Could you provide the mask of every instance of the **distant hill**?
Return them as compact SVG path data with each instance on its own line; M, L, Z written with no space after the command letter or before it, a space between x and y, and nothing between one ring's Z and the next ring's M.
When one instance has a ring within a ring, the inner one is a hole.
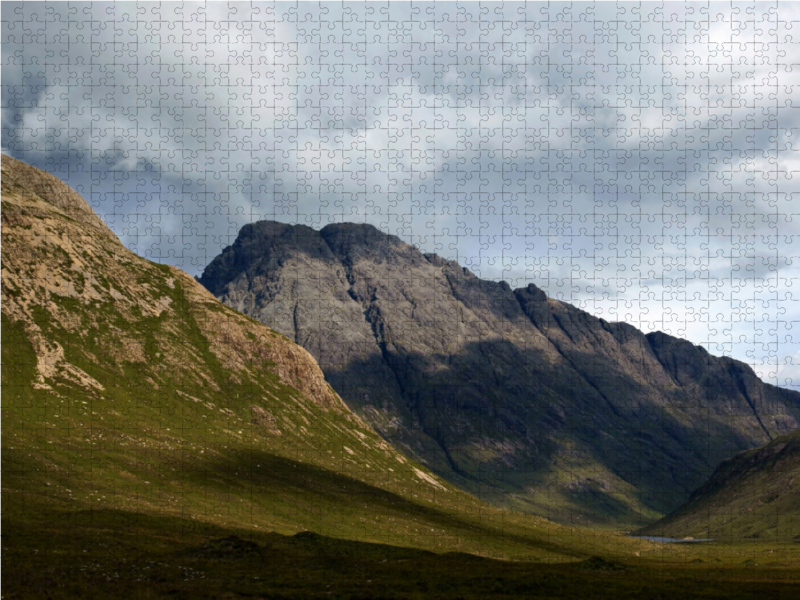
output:
M694 492L686 504L671 514L636 533L651 536L709 538L721 541L749 539L784 540L800 541L800 430L777 438L765 446L744 452L722 463L707 482Z
M279 331L308 350L317 359L328 380L349 406L391 443L417 458L441 477L497 505L528 511L562 522L614 527L639 527L679 507L721 461L799 427L800 393L764 384L746 364L726 357L714 357L702 348L660 332L646 334L625 323L611 323L550 297L534 285L514 290L504 282L484 281L454 262L426 253L367 224L330 224L321 230L264 221L243 226L236 240L208 265L199 281L221 301Z

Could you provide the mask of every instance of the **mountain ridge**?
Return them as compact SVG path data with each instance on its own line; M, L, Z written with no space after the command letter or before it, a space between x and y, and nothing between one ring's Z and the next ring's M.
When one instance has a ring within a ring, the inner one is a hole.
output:
M644 523L676 508L722 460L799 426L800 394L762 383L745 363L711 355L705 349L660 332L644 334L626 323L610 323L550 297L533 284L514 290L505 282L484 281L456 263L422 251L367 224L331 224L318 231L308 227L264 221L244 226L235 242L212 260L198 280L222 302L278 330L309 350L343 399L388 440L418 458L443 477L497 503L564 521ZM705 450L706 439L721 439ZM548 464L561 463L549 476Z

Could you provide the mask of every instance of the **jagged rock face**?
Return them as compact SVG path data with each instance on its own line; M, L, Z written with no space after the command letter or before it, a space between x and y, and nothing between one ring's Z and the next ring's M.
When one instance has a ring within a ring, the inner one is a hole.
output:
M4 435L14 442L2 448L4 461L19 456L55 456L90 455L100 457L92 470L99 475L112 461L129 459L146 448L161 448L173 452L180 443L187 456L216 456L241 442L245 449L294 456L313 448L309 462L343 470L332 448L346 455L341 462L354 467L356 479L407 484L402 466L412 467L408 459L387 444L340 400L309 352L278 333L222 305L192 277L175 267L154 264L129 251L75 191L51 175L4 155L2 161L2 278ZM411 474L416 494L432 499L449 488L421 470ZM210 443L191 441L189 432L204 432ZM57 439L35 434L38 430L67 432ZM92 445L96 436L116 441L101 448ZM169 430L179 428L186 436L173 437ZM84 427L93 431L92 439L83 439ZM79 469L74 472L76 487L82 482ZM45 468L57 471L62 468L54 461ZM91 415L76 409L91 404ZM11 352L17 361L6 361Z
M441 475L483 497L503 505L531 510L555 520L594 523L636 524L651 520L681 504L720 461L798 426L800 394L762 383L748 366L730 359L713 357L703 349L659 332L646 335L625 323L608 323L565 303L550 299L534 285L512 291L506 283L481 280L454 262L427 254L369 225L337 224L318 230L261 221L244 227L235 243L209 264L199 281L220 300L294 339L316 358L331 384L347 403L387 439L417 457Z

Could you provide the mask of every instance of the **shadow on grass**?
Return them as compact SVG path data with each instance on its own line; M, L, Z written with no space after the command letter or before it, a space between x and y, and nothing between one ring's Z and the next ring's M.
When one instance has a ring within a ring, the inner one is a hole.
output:
M2 561L4 599L39 598L199 598L302 598L395 599L448 598L467 600L489 598L723 598L796 599L799 586L765 577L755 580L753 574L689 569L655 570L594 557L578 563L554 565L503 561L452 552L441 554L395 546L336 539L307 531L289 536L213 526L178 517L165 517L110 510L77 512L26 523L8 523L5 513Z
M133 473L139 481L121 490L112 469L119 465L115 457L98 452L92 454L98 467L87 474L77 470L66 475L55 472L45 474L38 463L21 451L3 452L2 463L4 479L4 521L25 522L60 520L65 526L90 527L102 525L122 532L138 527L156 527L153 520L168 518L153 516L162 505L168 514L190 517L181 523L181 534L210 530L205 522L224 522L247 531L307 529L334 537L369 542L386 541L399 546L433 546L420 538L437 536L460 541L459 546L482 552L521 556L533 551L552 553L565 559L588 555L568 542L557 543L547 539L548 529L526 532L513 529L502 521L502 513L474 514L468 509L481 506L476 502L454 503L452 507L439 507L409 500L420 483L411 472L402 495L369 484L342 473L261 450L229 450L225 455L184 455L127 448L125 461L147 470ZM97 509L84 510L95 502L86 499L88 490L97 492L90 499L111 493L131 508L129 512L108 510L102 501L96 501ZM82 501L72 501L59 491L68 488Z
M263 505L265 510L281 505L299 513L306 510L310 518L325 526L325 515L353 516L356 521L359 516L377 515L384 518L391 517L401 520L413 520L444 531L449 535L459 535L486 541L493 539L498 543L554 552L565 557L578 557L583 555L567 547L551 542L545 538L521 535L481 521L478 515L460 514L456 512L414 502L398 494L373 486L344 474L296 460L257 450L233 450L225 456L181 462L179 478L208 493L239 495L246 494L252 501ZM408 491L411 496L412 486L419 486L420 482L412 483L409 471Z

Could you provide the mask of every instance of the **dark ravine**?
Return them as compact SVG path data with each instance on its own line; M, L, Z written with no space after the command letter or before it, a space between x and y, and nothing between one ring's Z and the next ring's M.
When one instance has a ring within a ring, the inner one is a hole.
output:
M244 226L235 242L209 264L199 281L226 304L296 340L318 360L331 386L385 438L457 485L502 506L532 511L557 521L621 527L644 525L679 507L721 461L798 427L800 394L763 383L748 366L660 332L645 334L625 323L608 323L568 304L549 298L534 284L513 291L507 283L482 280L456 263L417 249L366 224L333 224L319 230L265 221Z

